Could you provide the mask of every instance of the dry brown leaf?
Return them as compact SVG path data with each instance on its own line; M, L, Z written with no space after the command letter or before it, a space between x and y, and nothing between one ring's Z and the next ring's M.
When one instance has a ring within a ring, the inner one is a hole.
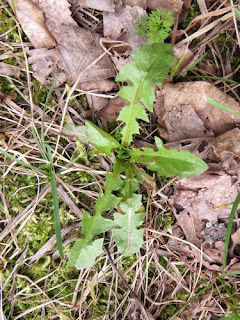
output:
M181 179L177 182L176 191L173 197L174 203L179 205L188 212L195 215L200 220L204 220L214 222L220 219L228 219L231 211L231 206L226 206L222 208L220 207L234 201L237 195L238 191L237 183L233 181L233 178L225 173L219 174L210 174L206 173L187 179Z
M123 0L123 3L126 7L126 5L129 6L134 7L132 6L137 6L143 8L145 11L147 8L147 0Z
M86 94L87 99L89 107L93 116L95 115L95 112L97 112L103 108L108 104L109 99L107 98L97 96L88 94Z
M115 13L111 13L105 12L103 14L104 36L112 40L119 40L127 42L129 44L130 50L134 51L138 50L140 46L146 42L143 37L135 35L134 28L135 23L144 15L146 14L146 11L141 8L136 6L132 7L128 6L125 7L118 5ZM126 47L125 50L129 48Z
M182 317L184 317L184 319L189 320L194 319L194 318L198 312L202 311L206 304L212 297L213 292L213 288L209 290L208 290L201 295L197 298L193 300L181 314Z
M100 0L102 1L96 0L79 0L77 1L80 6L84 8L90 8L95 9L101 11L114 12L115 10L115 5L113 1L111 0Z
M140 300L135 298L131 298L131 301L129 315L129 320L154 320L154 319L150 313L146 310Z
M176 225L175 225L172 230L172 236L174 236L175 238L171 238L171 236L168 241L168 247L175 252L176 252L182 255L183 256L193 258L194 256L192 251L189 245L185 242L177 240L176 237L178 237L177 238L182 239L184 235L183 231L180 226Z
M126 100L119 97L115 97L117 98L110 99L108 104L99 112L98 112L97 116L104 120L105 120L111 123L116 121L117 118L122 108L127 105L127 101Z
M164 114L162 119L165 123L167 131L168 136L170 141L175 141L182 140L187 138L209 137L214 136L212 132L206 129L203 122L196 112L193 106L189 104L184 104L186 105L181 105L181 110L178 109L177 106L173 106L171 112Z
M214 142L214 146L215 152L220 158L223 153L223 152L227 151L237 155L240 157L240 130L239 128L235 128L215 138Z
M231 235L231 238L234 244L234 245L239 244L240 244L240 227L236 232Z
M0 75L3 76L10 76L19 77L20 73L20 68L16 66L7 64L7 63L0 62Z
M211 84L203 81L199 81L195 82L190 82L173 84L167 83L157 94L157 100L155 105L155 109L162 132L163 136L166 140L172 141L192 137L196 137L211 136L213 132L217 136L235 127L240 121L240 116L230 114L211 105L206 100L207 96L218 101L223 104L237 111L240 107L239 103L229 96ZM191 122L195 125L188 126Z
M83 83L80 84L80 86L81 90L85 91L89 91L100 92L100 93L104 92L108 92L113 90L117 90L118 88L117 84L114 81L107 79L103 80L95 81L87 81Z
M28 0L15 0L15 6L16 14L17 18L23 29L26 34L35 48L52 48L57 44L47 28L45 23L45 19L43 13L39 9L32 1Z
M62 70L58 66L60 63L60 58L58 53L56 49L50 49L50 50L43 48L41 48L39 49L28 50L29 57L28 60L29 64L31 64L34 71L34 77L41 83L45 85L51 85L52 81L47 79L51 73L51 75L56 79L58 75L59 77L57 81L56 86L57 87L66 81L67 81L67 75L62 68Z
M178 16L180 13L182 9L183 4L182 0L167 0L169 1L163 0L148 0L147 4L148 8L152 10L156 10L158 8L162 10L168 11L171 10L173 14L174 17Z
M176 76L183 72L194 62L196 61L198 57L193 54L191 50L188 49L187 45L176 44L173 49L174 56L177 62L182 56L183 55L185 55L175 74L175 76Z
M100 35L91 32L79 27L71 16L70 5L67 0L35 0L39 6L33 5L35 10L34 16L38 17L39 20L44 15L46 27L55 41L54 43L55 49L49 52L47 50L41 52L33 50L29 51L30 57L30 63L33 63L33 69L38 80L45 84L49 84L48 78L50 74L54 80L59 73L61 77L58 82L58 85L67 80L70 85L74 83L79 75L79 82L95 80L101 80L112 77L116 74L111 61L108 55L104 53L103 49L100 44ZM33 19L33 12L21 11L24 31L28 28L28 21ZM52 48L54 46L47 43L35 46L33 37L33 43L36 48L43 47L46 49ZM41 31L36 25L34 31L38 38ZM32 40L29 35L30 41Z
M179 225L183 231L186 237L187 241L193 244L199 248L201 243L200 238L201 232L203 229L205 225L205 223L204 223L194 215L191 213L189 213L186 209L177 214L176 217Z

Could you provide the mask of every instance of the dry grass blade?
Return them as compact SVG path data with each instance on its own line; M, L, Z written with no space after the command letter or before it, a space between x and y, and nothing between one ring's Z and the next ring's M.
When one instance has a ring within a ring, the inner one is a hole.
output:
M228 20L232 18L233 17L233 13L229 13L227 14L213 22L206 26L202 28L201 28L196 32L189 36L185 39L181 41L180 40L180 44L190 43L193 40L200 36L205 34L212 29L218 25L218 24Z

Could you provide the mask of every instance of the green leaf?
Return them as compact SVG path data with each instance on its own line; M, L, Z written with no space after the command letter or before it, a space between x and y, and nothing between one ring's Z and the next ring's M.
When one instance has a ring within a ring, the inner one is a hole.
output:
M171 66L174 62L172 46L170 44L158 43L154 43L151 45L147 45L141 46L141 48L133 54L134 61L123 66L116 78L116 81L122 82L129 81L132 85L121 88L119 96L127 100L129 104L121 110L120 114L117 120L124 121L125 125L122 131L122 143L124 147L129 146L132 141L132 136L139 133L139 126L136 120L137 119L148 121L147 115L143 107L144 104L148 110L152 112L153 108L152 106L155 99L155 94L151 84L153 81L156 85L161 86L162 82L169 72Z
M116 224L113 220L105 218L100 215L91 216L87 213L85 212L83 213L82 224L82 230L83 234L88 236L87 237L88 241L92 240L95 236L107 231L111 229L116 226Z
M99 150L100 152L110 156L112 155L112 150L117 148L121 148L121 146L117 140L112 136L91 122L87 120L85 120L85 122L87 126L87 134L88 140L91 144L95 146L95 148Z
M129 198L124 202L120 204L120 206L124 214L118 213L118 212L114 214L114 220L118 227L118 228L113 230L113 234L115 242L117 243L118 247L120 253L124 254L124 256L128 256L134 253L141 247L143 241L143 237L144 229L138 229L141 225L145 217L145 212L141 213L136 213L140 208L142 204L141 201L141 195L133 194L132 198Z
M54 168L52 155L50 147L48 144L45 144L46 150L47 153L48 151L48 158L50 163L49 172L52 194L53 198L54 216L54 223L56 239L57 246L59 253L60 257L63 258L63 251L61 233L61 228L59 212L59 200L58 195L57 186L53 171L53 166Z
M95 263L95 259L103 252L102 248L103 242L103 238L93 241L94 237L115 227L116 225L115 221L108 219L104 218L100 215L91 216L84 211L82 221L82 231L85 236L83 239L78 239L75 244L71 251L69 263L69 267L75 265L76 269L81 269L86 268L91 266Z
M102 212L113 208L117 206L121 199L112 194L112 192L118 190L122 187L123 183L120 177L120 174L122 170L122 162L119 160L117 160L113 168L113 172L107 174L106 180L104 185L105 187L105 192L100 194L97 201L96 206L96 214L93 216L91 216L86 213L83 214L82 225L82 229L84 237L81 241L78 241L78 245L74 245L74 246L71 252L70 265L75 265L79 269L85 268L86 266L89 267L94 264L95 258L101 254L103 250L100 250L99 244L100 242L93 241L94 237L102 233L112 229L116 226L116 222L110 219L102 218ZM89 259L88 254L92 254L95 256ZM103 243L103 239L96 240L102 240ZM90 251L93 250L93 253Z
M125 172L126 176L125 185L122 191L126 199L120 203L120 207L123 213L124 214L116 213L114 215L114 220L118 227L118 228L113 230L113 235L116 242L118 246L119 251L126 256L128 256L134 253L141 247L143 240L143 229L138 229L141 225L143 221L145 216L145 212L141 213L136 213L142 205L141 199L141 195L133 193L137 190L137 184L134 180L134 173L132 169L132 165L129 163L125 163Z
M229 245L231 236L233 223L238 206L240 202L240 192L239 192L233 204L231 212L229 217L228 222L227 228L225 241L224 246L223 267L222 265L223 271L224 271L226 267L228 252Z
M78 270L90 267L95 263L95 259L103 253L103 248L102 250L103 243L103 239L98 239L90 243L86 243L86 239L78 239L75 243L71 252L69 261L68 263L69 267L75 266Z
M173 26L174 19L171 11L163 11L157 8L157 9L153 11L148 15L146 15L140 18L140 19L136 24L134 28L135 28L135 33L138 35L146 36L148 37L148 41L152 43L155 42L160 42L167 38L171 29L172 24Z
M96 205L96 215L116 207L120 201L120 198L112 194L112 190L113 191L119 190L122 186L123 182L120 177L120 173L122 169L122 167L121 160L117 160L113 168L113 172L111 173L107 173L106 180L104 185L105 189L104 193L100 192Z
M163 143L160 138L156 137L155 139L158 150L158 153L151 148L134 149L130 152L131 160L138 162L150 162L147 167L150 170L156 171L160 176L170 177L176 175L177 175L181 178L187 178L197 174L199 174L207 170L208 168L207 164L202 160L196 156L189 152L185 151L181 151L174 149L168 149L164 148Z
M93 145L96 149L102 153L107 155L110 156L112 155L112 150L117 148L121 148L121 146L117 140L109 134L91 122L87 120L85 120L86 125L84 126L76 126L73 124L68 124L65 126L63 130L63 134L68 135L73 135L77 137L80 142L85 143L89 143Z
M76 126L73 124L66 124L62 131L64 135L76 136L79 141L83 143L88 143L87 132L87 126Z
M239 21L240 23L240 11L239 10L235 8L235 14L237 18Z

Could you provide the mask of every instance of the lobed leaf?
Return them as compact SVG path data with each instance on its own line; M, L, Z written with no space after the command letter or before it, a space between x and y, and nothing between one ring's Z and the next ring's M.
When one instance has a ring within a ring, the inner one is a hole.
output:
M123 213L114 213L114 220L118 228L113 229L113 235L114 239L118 246L119 252L127 256L128 256L134 253L141 247L143 240L143 229L138 229L141 225L143 221L145 216L145 212L141 213L137 213L142 206L141 195L133 193L137 190L138 185L134 178L134 173L132 164L126 162L125 167L126 179L124 188L121 189L125 198L120 204L120 207Z
M207 164L202 160L193 154L189 152L185 151L181 151L174 149L168 149L164 148L163 143L160 138L156 137L155 139L158 150L158 153L151 148L134 149L130 152L131 160L138 162L151 162L147 165L147 169L155 171L161 176L169 177L177 175L181 178L187 178L201 173L207 170L208 168Z
M82 269L87 268L91 266L95 263L95 259L102 254L103 250L102 248L103 242L103 238L94 241L90 243L87 243L85 239L77 239L72 249L70 257L68 263L69 267L75 266L78 270Z
M122 143L124 147L129 146L132 141L132 136L139 133L139 126L136 119L140 119L145 121L149 121L147 115L143 107L143 104L150 111L154 110L152 106L155 99L155 94L152 86L152 82L161 87L163 79L168 75L170 68L174 62L172 46L170 44L158 43L154 43L150 45L144 45L132 55L134 60L134 61L123 66L116 78L116 81L122 82L129 81L132 85L121 88L119 96L127 100L130 103L122 109L117 120L124 121L125 125L122 131Z
M143 237L144 229L138 229L141 225L145 217L145 212L141 213L136 213L140 208L142 204L141 199L141 195L133 194L132 198L129 198L124 202L120 204L120 206L124 214L118 212L114 214L114 221L119 228L113 229L113 235L114 239L117 244L120 253L124 254L124 256L128 256L134 254L141 246L143 241Z
M100 248L100 243L103 244L103 239L99 239L94 241L94 237L102 233L112 229L117 226L115 221L102 217L102 212L109 210L117 206L121 199L112 194L112 192L118 190L123 186L123 182L120 177L120 174L122 170L122 164L120 160L117 160L113 168L113 173L107 173L106 181L104 185L105 187L105 193L100 193L96 205L96 213L93 217L86 213L83 214L82 223L82 229L84 237L85 238L77 240L77 244L75 244L71 252L69 265L71 266L75 265L76 269L81 269L92 266L94 264L95 260L102 252L102 247ZM91 258L87 257L91 254Z

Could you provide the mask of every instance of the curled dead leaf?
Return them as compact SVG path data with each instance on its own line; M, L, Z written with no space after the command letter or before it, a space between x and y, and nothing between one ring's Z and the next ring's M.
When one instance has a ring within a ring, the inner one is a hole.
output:
M17 18L23 29L26 34L35 48L52 48L57 44L45 24L45 19L43 13L38 6L33 3L32 1L28 0L15 0L15 6L16 14Z

